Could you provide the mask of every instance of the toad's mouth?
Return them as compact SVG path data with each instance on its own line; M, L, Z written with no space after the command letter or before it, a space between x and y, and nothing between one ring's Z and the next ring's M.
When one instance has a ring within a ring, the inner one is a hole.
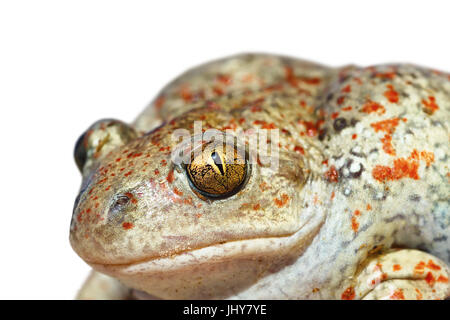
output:
M130 271L137 269L149 271L157 271L163 269L168 271L183 266L188 266L194 264L198 264L202 262L217 262L229 259L238 256L251 256L261 254L262 250L268 254L272 251L276 251L285 246L292 234L283 236L266 238L255 238L231 241L223 243L218 243L199 248L178 252L168 256L155 256L137 261L132 261L124 263L88 263L96 270L102 269L103 271L110 270L123 270L127 269Z
M294 255L299 256L319 231L321 224L310 226L306 225L295 233L286 235L236 240L223 243L218 243L195 249L182 251L168 256L155 256L137 261L133 261L122 263L92 263L88 262L95 270L116 276L136 273L155 274L177 272L197 266L206 265L210 265L238 259L256 259Z

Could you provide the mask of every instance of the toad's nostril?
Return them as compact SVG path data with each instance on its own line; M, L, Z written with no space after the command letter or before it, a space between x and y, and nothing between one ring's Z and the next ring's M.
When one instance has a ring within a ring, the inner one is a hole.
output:
M116 208L121 207L129 203L130 199L130 197L126 195L121 195L115 200L114 204L114 208Z

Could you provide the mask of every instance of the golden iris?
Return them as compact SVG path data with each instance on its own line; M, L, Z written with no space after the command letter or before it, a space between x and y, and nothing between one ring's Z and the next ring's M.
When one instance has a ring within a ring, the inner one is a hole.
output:
M195 191L204 196L211 198L223 198L228 197L236 193L240 190L246 179L247 175L247 164L245 152L242 152L233 146L211 143L204 146L200 154L191 156L191 162L186 168L191 186Z

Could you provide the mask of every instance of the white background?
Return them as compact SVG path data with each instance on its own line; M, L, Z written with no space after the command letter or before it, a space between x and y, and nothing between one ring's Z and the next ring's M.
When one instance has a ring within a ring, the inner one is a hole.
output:
M110 117L131 121L168 81L189 67L219 57L246 51L282 53L334 66L351 63L366 65L387 62L411 62L450 72L450 2L440 1L311 1L163 1L17 1L0 1L0 189L0 299L72 299L90 269L71 249L68 239L69 224L73 205L80 183L80 176L72 158L73 146L79 135L93 122L101 118Z

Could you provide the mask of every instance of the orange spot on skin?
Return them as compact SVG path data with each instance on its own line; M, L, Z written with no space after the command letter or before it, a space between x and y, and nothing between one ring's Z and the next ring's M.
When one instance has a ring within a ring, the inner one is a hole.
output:
M429 96L427 102L424 98L422 101L423 106L424 104L424 112L431 115L437 110L439 109L439 106L436 104L435 97L431 96Z
M189 88L185 85L186 86L182 86L180 90L180 95L185 102L187 103L192 101L193 100L193 96Z
M354 80L357 84L362 85L363 82L362 81L359 77L355 77L354 79L353 77L353 82Z
M163 105L165 101L165 97L163 96L161 96L157 98L155 102L155 106L157 109L161 109L161 108Z
M402 289L396 289L393 294L389 297L393 300L405 300L405 299Z
M432 152L422 151L420 154L421 159L426 161L426 165L428 168L433 161L434 163L434 153Z
M429 260L427 265L425 266L428 268L432 270L439 271L437 270L441 270L441 267L433 262L432 260Z
M399 96L397 91L395 91L394 87L390 84L387 85L388 90L384 92L384 96L391 102L393 103L397 103L399 99Z
M353 300L355 297L355 291L353 287L351 286L350 286L342 293L341 298L343 300Z
M375 132L383 131L384 132L392 134L395 130L398 125L399 121L399 118L394 118L392 119L384 120L374 123L371 124L371 127L374 128Z
M273 123L267 123L266 121L256 120L253 123L256 125L261 125L261 128L264 129L276 129L276 125Z
M265 182L261 182L263 183L260 183L259 187L262 192L263 192L269 189L269 187L267 183Z
M321 83L321 79L317 77L310 78L306 77L301 77L297 79L301 80L300 81L305 83L309 85L317 85Z
M133 204L136 204L137 202L137 200L132 193L128 192L124 194L126 195L125 196L129 198Z
M281 199L275 198L274 200L275 204L280 208L286 205L289 199L289 196L286 194L282 194L280 198Z
M414 267L414 273L419 274L423 274L424 272L425 264L426 266L425 262L421 261Z
M415 287L416 294L417 292L416 299L418 300L422 300L423 296L420 290L416 288Z
M348 85L346 86L343 88L342 88L341 92L344 93L350 93L351 91L351 87L352 86Z
M251 108L251 112L255 113L256 112L261 112L262 110L263 109L259 106L252 106Z
M382 149L388 154L394 156L396 155L396 152L392 145L392 136L389 134L385 134L383 138L380 139L383 145Z
M425 278L425 281L431 286L429 287L433 287L436 281L436 280L431 272L428 272Z
M420 155L418 151L416 149L412 149L414 150L412 151L410 157L409 155L409 159L419 160L420 159Z
M124 230L128 230L133 228L134 226L132 223L128 222L123 222L122 226Z
M166 179L169 183L173 183L174 179L174 174L173 170L171 170L168 175Z
M305 153L304 149L300 146L295 146L294 151L302 154L303 156Z
M312 123L314 122L306 121L301 121L299 122L305 126L307 136L312 137L316 136L318 134L318 130L322 122Z
M216 95L216 96L220 96L224 94L225 93L221 88L217 87L213 87L213 90Z
M333 191L331 195L330 199L333 200L335 196L335 192Z
M368 203L366 209L369 210L373 209L371 208L373 207L369 204Z
M387 72L383 73L377 73L375 76L378 78L390 79L390 80L394 79L394 78L396 74L395 72Z
M365 104L364 104L361 110L363 112L368 113L372 113L376 112L379 114L384 114L385 112L385 107L380 104L376 102L370 101L369 101Z
M279 90L282 90L283 89L283 85L281 84L273 84L268 86L263 89L266 92L271 92Z
M330 182L338 182L339 178L338 172L337 171L334 165L333 164L327 172L325 172L325 179L329 181Z
M258 210L262 207L261 206L258 202L258 204L253 205L253 210Z
M285 78L288 83L293 87L297 87L298 85L298 81L294 74L293 69L290 67L286 67L285 70Z
M192 205L193 203L193 202L191 197L188 198L183 200L184 205L185 204Z
M357 139L357 134L353 134L352 137L353 140Z
M173 190L176 195L181 196L183 195L183 192L179 190L179 189L175 187Z
M158 175L159 174L159 170L157 169L155 169L154 172L155 175Z
M394 160L394 167L392 168L385 166L377 165L372 171L372 176L377 180L381 182L388 180L398 180L406 177L417 180L420 178L417 171L419 167L419 159L426 161L427 168L434 160L434 154L431 152L423 151L419 153L415 148L407 159L401 158ZM382 146L384 150L386 146L386 152L390 151L390 144L386 144L391 141L382 139L386 145ZM395 150L392 150L394 153L395 155Z
M218 82L219 82L224 85L230 85L232 82L232 80L230 76L225 74L218 74L216 78Z
M240 209L247 209L248 208L250 204L248 203L243 203L242 205L241 203Z
M133 172L133 170L130 171L123 175L126 177L130 176Z
M359 227L359 223L357 221L356 217L352 217L351 220L351 226L352 230L356 233L358 231Z
M442 275L440 275L436 281L439 282L444 283L448 283L448 278Z
M101 179L101 180L96 183L98 184L102 184L108 180L108 178L103 178L105 179Z
M347 106L349 107L345 107L340 110L344 111L348 111L352 110L352 106Z
M393 271L398 271L402 269L400 265L398 264L394 264L393 267Z
M338 105L342 105L345 99L345 96L341 96L336 100L338 101L336 101Z
M398 180L406 177L417 180L419 179L418 173L418 169L419 165L417 161L410 161L403 158L398 159L394 160L394 167L392 168L385 166L377 165L372 171L372 175L377 181L384 182L388 180Z
M82 221L82 215L84 214L84 210L80 212L79 213L77 216L77 220L80 224Z
M321 82L320 78L316 78L298 77L295 76L294 71L291 67L285 67L284 70L285 78L287 83L288 83L293 87L298 89L298 85L299 81L303 82L310 85L316 85L320 83Z
M339 112L334 112L331 116L332 119L336 119L339 115Z
M419 153L415 148L407 159L401 158L394 160L394 167L392 168L385 166L378 165L372 170L372 174L375 179L381 182L388 180L398 180L402 178L408 177L412 179L419 180L418 172L419 164L419 159L426 161L427 168L434 160L434 154L430 152L423 151ZM386 152L389 151L388 146L386 146ZM389 143L390 141L384 141ZM383 145L383 150L385 147ZM393 152L395 153L395 149Z

